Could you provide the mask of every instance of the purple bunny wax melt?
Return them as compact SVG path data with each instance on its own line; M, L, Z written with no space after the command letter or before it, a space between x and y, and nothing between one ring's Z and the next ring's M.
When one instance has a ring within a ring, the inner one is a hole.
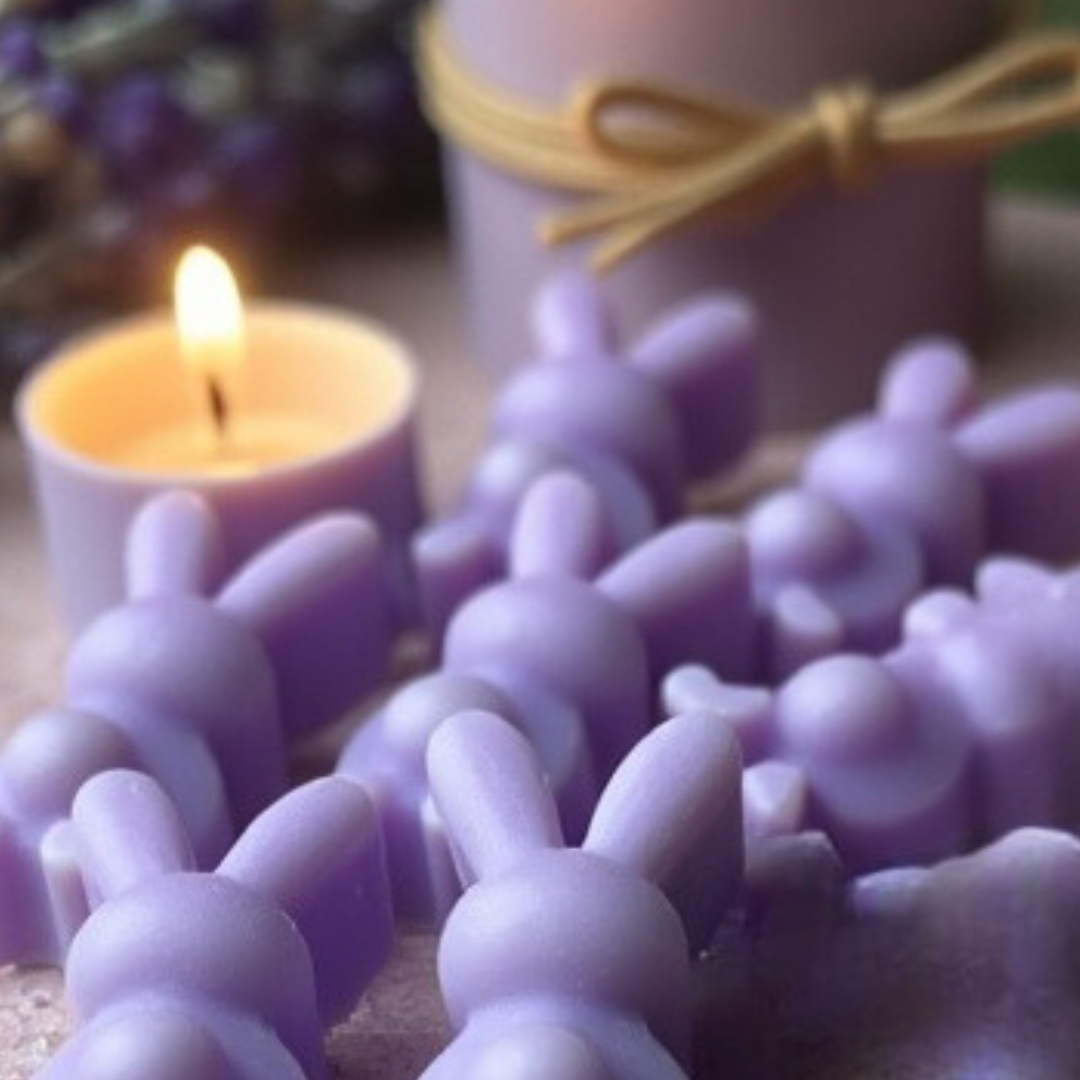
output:
M820 837L793 837L764 844L749 858L745 923L735 921L718 936L714 953L694 970L701 1009L696 1027L699 1080L861 1080L953 1080L957 1078L1055 1080L1075 1076L1080 1055L1080 975L1076 911L1080 910L1080 842L1060 832L1025 828L975 853L926 869L893 869L846 882L834 855Z
M510 720L534 745L553 788L568 836L580 840L602 784L654 722L656 679L682 658L691 657L730 673L749 673L754 631L745 545L735 529L723 522L690 520L665 530L617 561L594 581L578 575L593 570L604 524L598 495L577 475L556 473L538 480L525 498L510 552L511 578L472 597L454 616L447 631L443 669L404 687L360 729L341 757L338 772L364 785L375 801L385 828L396 909L403 919L430 921L445 913L459 889L437 812L429 803L424 758L428 740L443 720L464 709L495 711Z
M450 1018L459 1035L424 1074L424 1080L558 1076L563 1080L685 1080L690 1050L691 972L686 930L666 893L679 892L692 869L725 884L711 914L716 919L732 897L742 877L737 746L716 718L700 714L678 717L661 726L633 750L605 791L582 847L565 849L555 807L531 747L518 732L493 715L473 711L450 718L435 732L428 750L432 792L467 877L474 882L452 911L439 945L439 975Z
M594 282L575 273L555 278L537 295L533 316L542 360L524 369L503 389L495 406L493 444L475 467L457 511L422 534L413 546L428 628L438 637L454 609L473 591L504 573L508 540L517 508L531 482L552 470L572 471L588 480L600 496L609 531L610 555L626 549L684 512L687 485L729 466L745 451L757 429L757 329L747 305L727 297L696 299L661 319L630 350L621 351Z
M365 519L345 515L326 517L292 532L254 558L209 599L217 583L219 542L214 520L205 503L193 496L172 493L152 500L136 519L128 548L132 601L100 617L75 641L67 664L67 704L32 718L16 732L0 759L0 962L58 962L87 909L60 829L81 784L95 774L114 767L140 768L154 776L177 805L200 865L213 865L239 829L286 789L286 743L339 717L379 683L387 667L391 632L381 581L378 537Z
M930 594L908 610L904 643L883 658L836 656L807 666L775 692L728 685L698 667L676 670L665 682L663 699L670 712L703 707L726 717L743 741L744 755L755 765L747 773L747 822L752 836L817 826L830 835L846 864L857 870L934 861L1025 825L1075 827L1080 818L1080 803L1075 784L1080 752L1080 573L1055 574L1028 563L995 559L981 570L974 600L952 591Z
M290 793L253 822L215 873L197 873L179 815L160 787L144 774L116 770L88 781L76 798L70 830L91 890L102 902L74 939L66 973L67 989L79 1027L39 1076L46 1080L323 1080L328 1075L323 1054L323 1030L347 1015L388 956L394 935L378 825L369 800L352 785L332 778L313 782Z

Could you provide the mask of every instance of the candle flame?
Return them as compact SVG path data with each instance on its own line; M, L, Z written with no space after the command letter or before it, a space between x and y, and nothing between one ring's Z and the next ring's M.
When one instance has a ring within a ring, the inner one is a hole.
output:
M186 366L205 386L214 428L223 436L227 425L229 399L244 360L243 308L237 283L227 263L219 254L205 246L195 246L186 251L179 262L174 283L175 313L179 335L181 356Z
M209 247L195 246L186 251L179 262L174 285L175 310L184 361L200 375L225 378L234 373L243 360L243 309L237 282L226 261Z

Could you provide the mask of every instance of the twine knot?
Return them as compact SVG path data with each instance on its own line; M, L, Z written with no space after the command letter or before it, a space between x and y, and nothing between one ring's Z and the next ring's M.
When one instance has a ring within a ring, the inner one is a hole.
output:
M821 91L814 96L811 111L816 121L826 152L829 172L839 188L850 190L863 186L870 179L878 160L877 130L878 108L874 94L865 84L855 84L845 87Z

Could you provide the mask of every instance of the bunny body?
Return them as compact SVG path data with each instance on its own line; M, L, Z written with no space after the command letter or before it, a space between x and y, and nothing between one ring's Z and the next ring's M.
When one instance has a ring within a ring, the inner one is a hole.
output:
M215 873L194 871L181 820L159 786L143 774L115 771L91 779L76 799L72 831L90 886L102 901L75 938L67 964L67 989L80 1026L40 1075L43 1080L116 1080L139 1077L215 1080L324 1080L323 1030L348 1012L390 951L392 924L379 833L370 803L353 786L334 780L316 781L289 794L257 820ZM329 913L335 916L331 943L322 924Z
M73 644L66 667L66 707L28 719L0 756L0 858L8 872L0 876L0 962L59 962L88 908L62 828L81 784L110 768L138 768L157 778L179 808L201 866L214 865L241 827L286 789L286 743L336 718L378 683L387 664L391 630L379 576L379 546L371 525L356 517L325 518L290 534L250 562L211 599L219 553L215 523L205 503L193 496L175 493L150 502L133 524L129 552L132 600L94 621Z
M726 297L697 299L663 319L630 350L620 350L595 286L580 276L554 278L535 300L534 320L543 360L517 373L500 394L493 414L494 443L475 467L457 511L419 536L414 551L428 628L439 638L452 612L468 595L505 572L508 545L518 505L533 482L552 471L573 472L588 481L599 494L608 526L607 559L627 549L684 512L687 486L732 464L746 449L756 429L758 360L757 330L748 307Z
M683 716L657 730L635 749L608 786L582 849L564 849L554 808L529 745L508 724L489 714L475 712L456 715L437 730L428 750L432 789L467 876L475 882L455 905L440 941L439 974L450 1018L460 1033L424 1075L424 1080L455 1080L459 1077L540 1077L556 1063L567 1080L683 1079L689 1048L690 969L686 929L666 894L697 856L726 878L725 860L740 862L737 839L731 847L721 839L738 815L738 754L728 732L715 717ZM648 807L645 791L680 777L684 785Z

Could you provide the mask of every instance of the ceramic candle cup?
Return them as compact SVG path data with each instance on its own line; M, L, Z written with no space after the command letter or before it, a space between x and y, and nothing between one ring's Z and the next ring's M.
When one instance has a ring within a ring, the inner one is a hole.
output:
M982 307L982 175L978 168L908 168L883 172L858 192L840 194L820 184L762 219L734 225L708 221L664 238L615 269L609 280L623 322L632 333L674 301L708 287L738 291L760 308L764 332L766 420L774 426L807 427L869 404L879 364L906 338L934 330L970 337L980 324ZM885 91L919 83L972 56L991 41L994 6L981 0L911 0L902 4L867 4L852 0L762 0L752 3L735 0L547 0L442 0L450 42L470 70L519 97L554 108L584 79L650 79L750 105L783 109L807 105L816 92L862 79ZM590 242L549 251L538 244L534 228L544 214L573 202L571 196L503 173L468 151L454 148L449 162L459 247L465 266L477 346L489 364L504 370L529 355L524 298L552 268L581 264Z
M17 405L18 424L29 454L57 598L68 625L76 630L123 597L123 537L137 506L164 489L180 487L206 497L220 518L230 570L282 531L317 513L342 509L363 510L381 527L392 568L396 597L405 611L409 598L407 543L421 516L413 434L418 378L404 345L378 325L306 305L255 303L246 308L245 332L249 369L237 396L226 445L215 448L213 426L195 378L185 373L172 317L164 312L120 322L68 344L23 387Z

